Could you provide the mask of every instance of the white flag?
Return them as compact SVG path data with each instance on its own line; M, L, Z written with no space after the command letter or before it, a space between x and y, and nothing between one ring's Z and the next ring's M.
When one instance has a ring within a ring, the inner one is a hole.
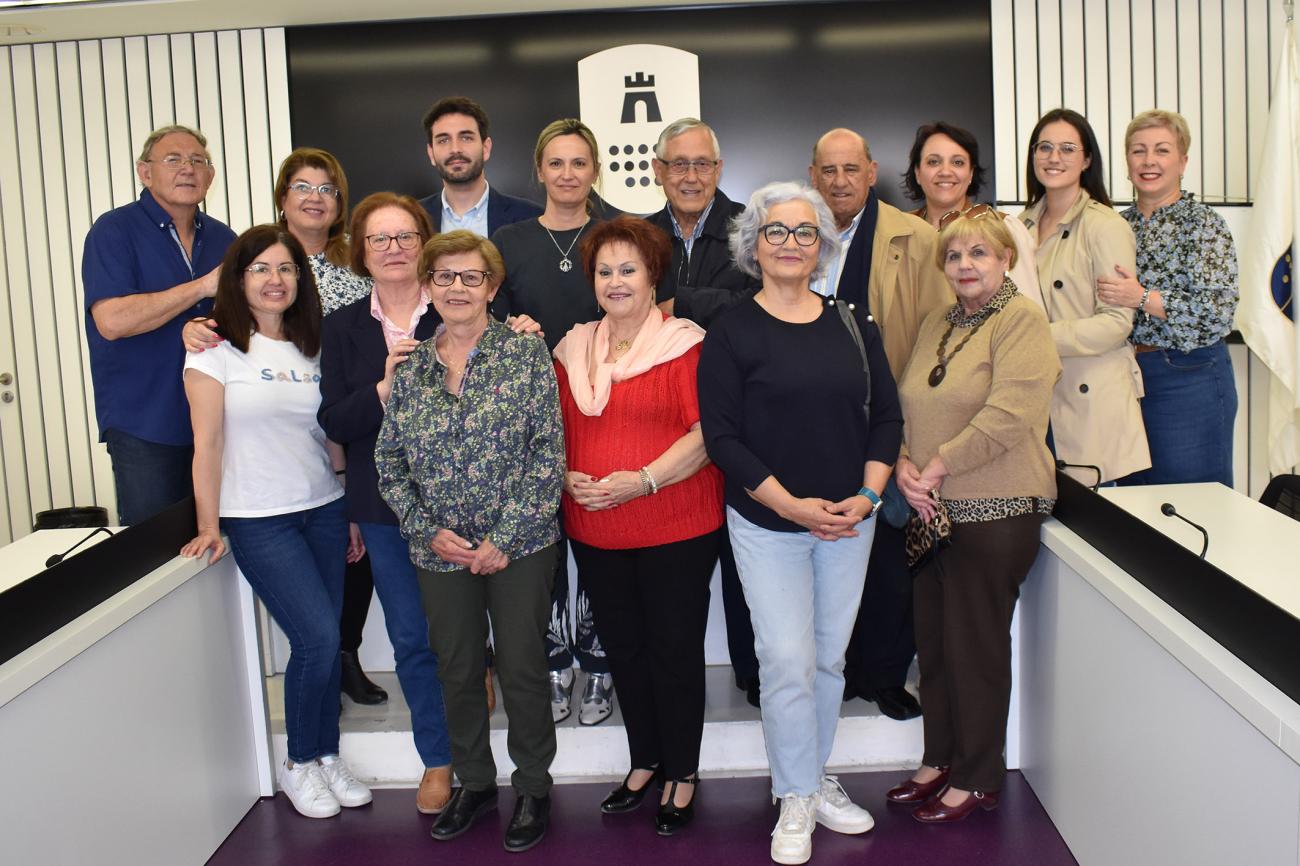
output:
M1251 219L1251 230L1243 246L1240 271L1240 299L1235 322L1251 350L1267 365L1275 378L1270 384L1268 419L1268 445L1270 474L1289 473L1300 458L1300 330L1296 326L1293 268L1297 228L1300 224L1300 68L1293 20L1286 21L1282 54L1274 85L1263 155Z

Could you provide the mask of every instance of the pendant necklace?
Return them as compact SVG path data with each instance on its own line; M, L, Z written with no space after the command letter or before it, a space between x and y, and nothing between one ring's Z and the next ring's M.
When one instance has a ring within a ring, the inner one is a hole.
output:
M940 342L937 352L938 363L931 371L928 378L928 382L931 387L936 387L945 379L947 366L952 360L978 331L989 318L985 318L975 325L957 345L950 354L945 358L944 351L956 325L950 322Z
M569 255L590 219L579 228L577 233L569 245L568 249L562 249L559 245L550 229L543 225L542 226L545 230L562 257L559 263L559 270L566 273L572 270L573 265Z

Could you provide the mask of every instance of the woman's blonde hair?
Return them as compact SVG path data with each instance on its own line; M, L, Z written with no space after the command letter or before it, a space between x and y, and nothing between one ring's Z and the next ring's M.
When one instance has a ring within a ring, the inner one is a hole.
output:
M1192 138L1188 124L1184 117L1176 112L1158 109L1152 109L1139 113L1128 125L1125 132L1124 144L1126 152L1135 134L1146 129L1160 127L1166 128L1174 134L1181 155L1185 155L1189 152Z
M1005 224L1006 216L987 206L978 206L988 208L973 215L964 214L946 225L941 229L936 247L935 261L940 270L944 269L946 256L949 246L955 241L976 238L988 244L1000 258L1009 249L1011 254L1008 269L1015 266L1018 254L1014 239Z

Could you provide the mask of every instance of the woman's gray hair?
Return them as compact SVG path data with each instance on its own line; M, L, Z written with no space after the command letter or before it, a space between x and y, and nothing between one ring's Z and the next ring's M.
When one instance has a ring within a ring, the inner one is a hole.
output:
M761 235L760 228L768 222L768 215L772 207L791 201L803 201L810 205L816 215L820 236L820 244L817 265L811 276L815 280L825 272L829 263L839 256L841 247L840 234L830 209L818 192L805 184L797 182L775 182L764 186L753 193L744 212L731 220L729 246L735 266L744 273L755 278L762 278L756 254Z

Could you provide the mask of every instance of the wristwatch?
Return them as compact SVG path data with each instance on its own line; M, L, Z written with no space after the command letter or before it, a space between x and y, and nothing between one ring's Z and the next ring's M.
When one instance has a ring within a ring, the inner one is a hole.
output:
M873 516L882 506L882 500L874 491L869 488L864 486L858 491L858 495L865 496L872 504L871 512L863 519L868 519Z

